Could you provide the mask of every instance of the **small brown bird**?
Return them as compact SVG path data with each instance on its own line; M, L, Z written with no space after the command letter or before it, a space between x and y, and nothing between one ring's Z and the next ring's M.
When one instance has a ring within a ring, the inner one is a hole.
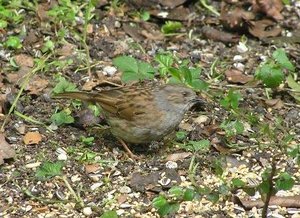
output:
M58 94L54 97L60 98L81 99L79 100L98 104L103 110L111 129L111 133L117 138L118 138L125 149L130 155L131 157L135 157L123 141L135 144L144 144L159 140L173 131L180 123L186 113L194 103L201 101L193 90L182 85L167 84L163 85L157 85L149 84L144 86L138 85L134 85L121 87L100 91L96 93L88 92L77 92L77 91Z

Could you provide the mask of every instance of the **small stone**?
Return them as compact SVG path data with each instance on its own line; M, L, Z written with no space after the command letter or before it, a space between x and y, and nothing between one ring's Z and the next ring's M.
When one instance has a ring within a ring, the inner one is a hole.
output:
M176 162L172 161L167 161L165 165L166 165L166 168L171 169L175 169L179 166L178 165Z
M235 55L233 58L233 59L235 62L239 62L244 61L244 58L240 55Z
M110 66L107 66L103 68L103 71L104 75L113 76L117 71L118 70L114 67Z
M121 27L121 23L119 21L115 21L114 25L116 28L120 28Z
M123 209L130 208L133 206L130 204L126 203L122 203L121 205L120 203L120 208L125 208Z
M234 65L233 63L234 67L240 71L244 71L245 65L241 63L234 63Z
M208 116L202 115L201 115L195 119L194 122L198 124L200 124L204 123L208 120Z
M93 213L91 207L86 207L84 208L83 209L83 213L84 215L89 216Z
M99 183L95 183L90 187L92 191L93 190L94 190L102 186L103 184L103 182L97 182Z
M73 183L81 180L80 176L79 175L75 175L71 177L71 180Z
M25 168L35 168L41 165L41 162L36 162L34 163L30 163L25 165Z
M127 186L122 186L119 191L121 192L119 193L126 194L131 193L131 188Z
M66 158L68 158L66 154L62 153L58 155L57 159L60 160L64 161L68 159Z
M166 186L170 184L171 180L170 178L165 177L158 181L159 184L163 186Z
M240 53L244 53L248 51L248 49L246 45L244 43L240 42L239 43L237 46L237 51Z

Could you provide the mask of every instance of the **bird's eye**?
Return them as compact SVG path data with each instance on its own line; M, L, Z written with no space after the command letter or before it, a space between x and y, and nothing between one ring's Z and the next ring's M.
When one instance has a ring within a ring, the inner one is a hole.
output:
M182 94L184 97L188 96L190 94L186 91L183 91Z

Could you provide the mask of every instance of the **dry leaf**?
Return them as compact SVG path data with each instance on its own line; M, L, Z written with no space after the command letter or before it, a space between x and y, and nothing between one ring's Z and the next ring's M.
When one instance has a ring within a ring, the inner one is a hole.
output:
M221 31L218 30L208 26L204 26L202 29L202 32L204 36L208 39L210 39L216 41L220 41L226 43L233 43L238 42L240 37L237 35L235 35Z
M14 157L15 155L15 151L9 143L7 143L3 134L0 134L0 165L4 163L4 159L9 159Z
M85 171L87 174L96 172L100 169L100 165L98 164L89 164L85 165Z
M276 26L276 23L270 20L266 19L258 21L249 21L250 25L248 30L252 35L257 37L259 38L263 38L272 37L280 35L282 30L280 27Z
M40 133L38 132L29 132L23 137L23 141L26 145L37 144L42 140L42 137Z
M228 81L228 82L236 84L245 84L250 81L253 80L253 76L243 74L241 71L233 69L230 69L226 71L225 74Z
M41 78L42 77L36 76L35 76L30 83L28 83L27 87L24 89L27 91L29 91L29 93L35 95L39 94L42 90L46 88L49 82L47 82L49 81Z
M175 161L182 160L192 155L192 153L190 152L180 152L182 153L177 153L168 155L166 158L167 161Z
M269 106L270 106L275 109L281 109L284 105L282 101L280 100L282 99L269 99L264 102Z
M280 13L283 8L282 0L257 0L259 7L260 5L260 10L262 11L270 17L274 18L276 20L282 20L284 18L282 14Z
M21 67L27 67L32 68L34 66L34 62L32 57L28 55L24 54L21 54L14 56L14 59L17 65Z

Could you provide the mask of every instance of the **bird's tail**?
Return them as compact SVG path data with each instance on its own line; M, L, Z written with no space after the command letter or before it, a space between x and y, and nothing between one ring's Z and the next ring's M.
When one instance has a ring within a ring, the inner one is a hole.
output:
M58 98L73 99L77 99L88 102L93 102L94 100L94 98L93 93L85 92L74 91L70 92L61 93L51 96L54 98Z

